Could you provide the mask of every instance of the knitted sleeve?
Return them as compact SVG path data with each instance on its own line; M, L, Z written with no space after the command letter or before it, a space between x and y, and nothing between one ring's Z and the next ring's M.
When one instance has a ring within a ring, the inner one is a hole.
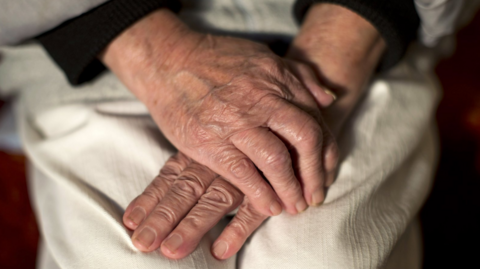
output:
M168 8L175 12L180 11L181 5L178 0L112 0L80 16L66 22L48 32L47 32L36 38L43 46L51 57L63 71L72 85L77 85L92 79L105 69L105 66L97 59L97 55L118 35L124 30L141 18L155 10L162 8Z

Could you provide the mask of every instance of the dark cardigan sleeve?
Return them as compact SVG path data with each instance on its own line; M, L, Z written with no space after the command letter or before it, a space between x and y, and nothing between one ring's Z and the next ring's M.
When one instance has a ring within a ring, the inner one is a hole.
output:
M384 55L380 64L379 69L384 70L389 68L396 64L403 56L409 43L416 38L420 20L415 8L413 0L297 0L294 6L294 15L298 22L301 23L310 6L315 3L329 3L341 5L355 12L367 20L375 26L386 42L387 46L387 50Z
M181 5L178 0L112 0L80 16L65 22L52 30L41 35L37 39L43 46L52 58L64 72L69 81L73 85L77 85L92 79L105 69L104 65L97 59L97 55L118 35L124 30L141 18L155 10L161 8L168 8L175 12L180 11Z

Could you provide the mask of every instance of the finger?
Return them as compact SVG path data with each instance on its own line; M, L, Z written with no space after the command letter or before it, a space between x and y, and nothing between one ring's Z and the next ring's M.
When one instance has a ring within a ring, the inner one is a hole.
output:
M170 188L161 201L157 204L153 210L143 222L139 226L132 235L133 244L140 250L145 252L149 252L157 249L165 238L196 203L205 192L208 187L217 176L214 172L199 163L192 162L188 167L184 169L175 181L171 184Z
M325 126L323 129L324 130L323 145L323 166L325 170L326 178L325 186L328 187L332 185L335 179L336 175L336 169L338 164L339 156L339 151L337 143L335 138L332 132Z
M277 108L268 121L267 125L275 134L281 138L290 150L293 160L295 173L298 179L303 185L303 192L305 199L309 205L318 205L323 201L324 195L325 172L323 166L322 156L323 138L324 134L319 122L309 114L285 100L279 99Z
M212 254L218 259L223 260L229 258L239 251L247 239L268 217L256 211L247 198L245 198L236 215L223 231L214 243L212 247Z
M262 177L253 163L247 156L232 146L218 147L216 148L216 152L210 155L210 162L207 166L216 168L216 172L235 186L251 200L257 210L263 214L270 216L274 216L280 214L282 211L282 206L279 201L277 196L265 179Z
M123 216L123 222L126 227L132 230L135 230L141 222L145 219L164 196L170 187L170 186L180 174L190 163L192 160L180 152L173 156L168 160L160 171L159 175L149 184L142 194L141 194L130 203Z
M323 119L318 106L330 105L336 97L335 95L327 90L319 88L319 84L313 71L313 70L306 65L301 63L287 60L291 67L296 70L302 76L299 81L291 79L290 83L295 94L295 98L290 101L296 106L316 119L322 130L323 137L322 142L323 147L319 154L322 154L324 182L326 187L330 186L334 181L338 159L338 150L335 138ZM312 194L312 205L318 205L323 203L325 192L317 191ZM307 92L304 87L310 87ZM316 95L315 98L311 95Z
M232 185L223 179L217 178L207 190L207 192L203 195L195 206L164 241L161 246L161 252L167 257L173 259L180 259L192 253L195 249L204 235L211 229L228 213L235 209L242 203L244 195Z
M325 123L321 114L320 111L315 103L312 104L313 99L311 95L298 87L296 87L297 89L295 97L291 102L305 112L312 116L321 127L323 136L322 141L323 146L322 150L318 152L322 156L324 173L325 187L329 186L333 183L336 173L336 169L338 161L338 148L333 134L330 129ZM313 205L320 205L323 201L321 191L314 195L316 196L316 202L313 203Z
M285 59L289 67L289 68L300 81L307 90L311 93L319 107L325 108L331 105L338 97L330 90L321 84L314 72L308 65L295 61Z
M291 214L296 214L305 210L308 206L305 201L300 183L295 176L289 151L283 142L276 136L266 128L256 128L235 134L231 139L234 145L241 151L246 154L263 173L270 183L278 196L284 205L287 212Z

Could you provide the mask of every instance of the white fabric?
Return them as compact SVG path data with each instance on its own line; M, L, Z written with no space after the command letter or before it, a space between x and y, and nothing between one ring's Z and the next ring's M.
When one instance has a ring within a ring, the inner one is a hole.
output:
M421 20L421 23L419 31L419 38L424 44L431 47L437 44L441 37L449 35L455 32L457 24L457 20L462 10L464 4L464 0L416 0L415 2L417 11ZM468 0L474 2L479 2L476 0Z
M87 102L91 103L103 100L119 100L134 99L133 95L128 90L111 72L105 72L98 77L93 82L86 83L79 87L73 87L70 85L62 72L55 64L41 46L33 43L20 46L8 47L0 47L0 95L5 95L12 96L21 91L25 104L28 108L28 114L39 114L65 104Z
M50 124L65 116L55 112L39 121L28 120L25 106L20 106L20 122L22 138L27 152L33 164L31 183L32 198L45 244L40 268L293 268L421 268L421 250L418 228L413 221L430 189L436 159L435 134L432 116L438 99L438 90L433 75L423 69L427 67L421 55L425 55L420 48L415 48L407 59L389 73L375 79L368 93L354 113L354 117L349 121L340 142L343 157L336 183L330 188L325 205L311 209L295 217L286 214L269 219L249 240L239 255L225 262L216 261L209 252L210 244L225 223L218 225L202 242L200 247L188 258L178 261L169 261L157 253L144 254L135 250L121 221L123 211L130 201L144 189L174 150L162 135L148 115L142 115L130 105L120 102L115 109L102 110L102 105L68 105L61 111L89 110L88 116L69 132L50 137L47 129L56 127ZM110 109L116 103L108 103Z

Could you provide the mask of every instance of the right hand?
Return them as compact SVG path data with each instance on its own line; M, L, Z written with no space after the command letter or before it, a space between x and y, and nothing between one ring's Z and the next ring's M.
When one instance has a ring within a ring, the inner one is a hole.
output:
M241 39L200 34L189 30L170 12L161 10L140 21L113 41L103 56L104 61L137 97L145 103L158 126L169 140L180 150L199 163L205 165L240 189L260 213L271 216L280 214L282 210L281 202L288 213L295 214L306 209L308 204L313 205L323 202L325 194L326 175L335 170L337 159L337 147L334 138L323 122L317 103L310 93L291 71L283 60L274 54L264 45ZM171 31L159 31L157 25L172 23ZM262 171L268 182L264 180L257 168Z
M201 239L224 215L241 205L236 214L212 246L212 254L218 259L226 259L238 252L248 238L260 225L268 217L255 210L250 201L237 189L206 167L197 163L183 153L179 152L165 163L159 174L149 185L144 192L132 201L125 211L123 222L129 229L134 230L132 237L133 244L141 251L150 252L161 246L161 252L167 257L173 259L179 259L187 256L194 250ZM290 60L285 60L291 70L314 95L320 107L326 108L333 102L334 98L322 89L312 70L303 64Z

